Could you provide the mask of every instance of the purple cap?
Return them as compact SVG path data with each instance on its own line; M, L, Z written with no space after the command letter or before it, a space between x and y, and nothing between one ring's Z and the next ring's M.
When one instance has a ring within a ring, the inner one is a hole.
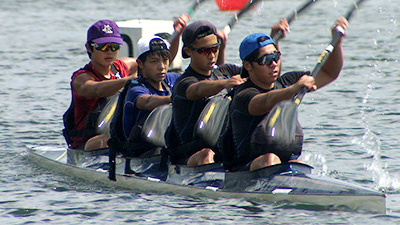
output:
M273 39L269 36L263 33L255 33L247 36L241 43L239 49L240 56L241 60L245 59L255 51L260 48L265 46L271 44L275 45Z
M217 35L217 30L215 26L209 22L207 21L197 21L188 25L184 30L182 36L183 47L186 47L196 41L196 40L209 35L213 34ZM188 58L190 57L186 54L184 50L182 50L182 57L184 58Z
M87 43L92 42L98 44L113 43L117 43L121 45L124 44L124 43L119 32L119 29L116 23L112 21L108 20L100 20L92 25L89 29L87 35Z

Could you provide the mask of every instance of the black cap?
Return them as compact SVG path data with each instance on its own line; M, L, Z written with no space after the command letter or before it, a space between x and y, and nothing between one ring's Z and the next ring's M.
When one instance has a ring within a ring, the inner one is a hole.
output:
M209 22L207 21L197 21L188 25L184 30L182 36L183 45L182 52L182 57L185 58L189 58L189 56L184 52L183 48L191 44L197 40L198 39L202 38L211 34L213 34L217 35L217 30L215 26Z

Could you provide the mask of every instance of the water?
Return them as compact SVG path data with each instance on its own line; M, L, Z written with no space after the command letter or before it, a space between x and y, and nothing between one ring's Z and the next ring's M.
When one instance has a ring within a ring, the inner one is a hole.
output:
M305 141L302 159L315 167L314 173L350 182L372 189L384 191L387 195L387 215L375 215L350 212L295 208L277 204L257 204L238 199L225 199L193 198L130 192L126 190L103 188L93 184L52 173L32 164L23 157L28 145L65 146L61 133L62 125L62 115L70 103L69 81L71 73L88 62L84 46L87 28L98 19L124 20L142 18L169 20L187 10L192 1L186 0L159 0L139 1L117 0L40 0L2 0L0 18L2 25L0 56L0 128L0 224L120 224L124 223L155 224L229 224L293 224L363 224L396 224L400 218L400 195L398 138L400 134L399 111L399 47L400 43L399 18L400 1L391 0L367 1L355 15L348 30L348 36L344 43L345 63L340 78L320 91L306 95L300 107L300 119L305 131ZM284 60L284 71L296 69L312 69L322 51L330 40L330 27L339 15L344 15L352 1L346 0L321 0L291 25L291 32L281 44ZM254 10L241 19L230 33L226 61L239 64L238 47L242 39L251 32L270 32L271 25L287 15L296 7L302 4L304 0L289 0L271 1L265 0ZM209 19L221 30L232 16L231 12L220 12L212 0L202 4L192 19Z

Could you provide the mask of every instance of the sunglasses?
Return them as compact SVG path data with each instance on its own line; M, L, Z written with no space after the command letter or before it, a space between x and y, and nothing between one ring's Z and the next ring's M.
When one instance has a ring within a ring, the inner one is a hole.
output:
M209 47L195 48L191 48L192 51L196 51L197 53L202 54L208 56L211 52L215 53L219 50L220 44L218 43L214 45Z
M265 65L270 66L274 60L275 64L276 63L279 61L281 54L280 50L275 52L270 54L266 54L257 59L253 60L256 62L260 65L263 66Z
M116 51L120 49L120 44L114 43L99 44L95 43L91 43L91 47L92 46L97 50L104 52L107 52L110 48L112 52Z

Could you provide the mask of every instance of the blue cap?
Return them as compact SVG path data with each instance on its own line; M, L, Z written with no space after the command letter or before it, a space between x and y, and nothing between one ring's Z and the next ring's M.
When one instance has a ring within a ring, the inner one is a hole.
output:
M260 48L270 44L276 45L275 44L271 37L263 33L253 33L255 34L248 35L241 43L239 49L240 57L242 61L245 59L255 51Z

